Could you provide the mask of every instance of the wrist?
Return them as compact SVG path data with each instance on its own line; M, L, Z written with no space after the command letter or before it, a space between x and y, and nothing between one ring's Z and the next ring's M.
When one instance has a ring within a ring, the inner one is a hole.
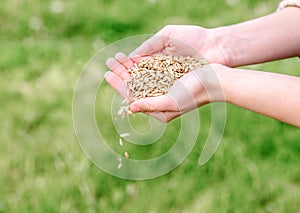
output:
M230 45L230 35L229 31L230 31L229 27L226 27L222 26L224 27L212 28L214 29L209 29L210 32L208 33L211 35L211 39L210 42L216 45L215 46L213 49L214 53L214 54L219 53L220 57L220 60L218 61L212 61L213 63L217 63L230 67L234 67L234 62L233 60L234 58L233 53L234 55L233 47L234 46Z
M221 102L227 102L226 91L227 83L228 79L227 72L231 70L232 69L228 67L220 64L213 64L215 63L204 66L199 72L199 78L203 83L204 88L206 92L205 99L204 103Z

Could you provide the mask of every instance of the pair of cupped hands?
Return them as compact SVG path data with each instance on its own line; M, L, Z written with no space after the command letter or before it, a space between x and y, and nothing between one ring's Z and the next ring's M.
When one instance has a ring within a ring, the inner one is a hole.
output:
M168 93L164 95L156 97L148 97L136 100L130 104L130 111L134 113L138 112L142 112L151 116L162 122L167 122L183 114L196 108L212 102L221 101L225 100L220 83L218 80L218 71L226 69L224 65L228 65L225 58L222 53L221 49L213 39L213 32L207 29L197 26L174 26L166 26L153 36L144 42L128 56L120 52L112 58L107 59L106 63L110 70L105 75L106 80L122 97L130 99L127 95L128 93L124 81L130 79L130 75L127 70L132 67L136 63L145 58L155 54L188 55L193 57L204 58L210 62L209 64L204 66L189 73L177 80L170 88Z

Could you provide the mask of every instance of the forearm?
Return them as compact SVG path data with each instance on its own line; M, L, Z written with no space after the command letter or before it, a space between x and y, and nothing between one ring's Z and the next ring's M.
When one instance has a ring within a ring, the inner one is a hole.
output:
M279 74L248 70L235 69L231 68L227 68L225 69L219 69L218 73L221 85L227 102L241 107L290 124L295 126L300 127L300 77L291 76Z
M225 59L227 66L233 67L270 61L285 58L296 56L300 56L300 29L299 25L300 15L300 9L295 7L290 7L278 12L256 19L242 23L230 26L222 27L216 29L212 29L216 35L215 39Z

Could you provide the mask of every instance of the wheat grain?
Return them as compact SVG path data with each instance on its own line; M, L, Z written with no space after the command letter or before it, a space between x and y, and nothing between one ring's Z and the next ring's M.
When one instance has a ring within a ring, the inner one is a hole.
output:
M130 135L130 133L121 133L120 136L122 138L131 136Z
M118 162L117 169L121 169L123 164L122 162L122 158L120 157L117 158Z
M123 141L121 137L119 139L119 145L122 146L123 146Z
M127 151L124 153L125 158L127 158L128 160L129 156L129 155Z

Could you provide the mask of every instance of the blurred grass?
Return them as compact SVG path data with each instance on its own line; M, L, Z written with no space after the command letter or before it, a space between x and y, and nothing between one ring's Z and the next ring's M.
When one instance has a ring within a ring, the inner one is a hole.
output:
M100 171L86 159L77 142L73 130L71 105L74 86L82 68L89 59L104 46L114 41L133 35L155 32L166 24L196 24L207 27L212 27L231 24L267 14L275 10L276 4L272 0L263 1L253 0L201 1L157 0L139 1L80 0L72 1L1 0L0 5L0 94L1 100L0 133L0 212L297 212L300 208L300 171L299 166L300 156L299 129L236 107L228 105L226 129L221 146L211 161L203 167L198 167L198 158L209 127L209 105L199 110L201 117L201 130L197 144L185 162L171 173L153 180L136 182L119 179L108 175ZM250 66L250 68L285 73L299 76L299 59L288 59L261 65ZM146 150L139 150L141 155L157 155L174 141L170 138L164 146L154 145ZM107 126L105 130L109 139L115 140ZM177 135L176 128L170 134Z

